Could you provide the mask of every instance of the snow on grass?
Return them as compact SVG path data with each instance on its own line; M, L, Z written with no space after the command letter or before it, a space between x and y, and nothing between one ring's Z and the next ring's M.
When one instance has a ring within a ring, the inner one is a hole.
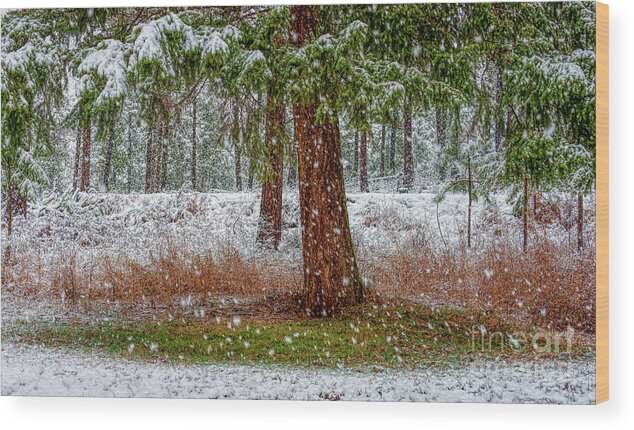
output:
M477 361L467 367L423 368L412 370L388 370L379 368L361 372L346 370L320 370L266 366L199 365L144 363L32 346L3 344L2 357L2 395L125 397L266 399L455 402L592 404L595 400L594 360L546 361L520 363Z

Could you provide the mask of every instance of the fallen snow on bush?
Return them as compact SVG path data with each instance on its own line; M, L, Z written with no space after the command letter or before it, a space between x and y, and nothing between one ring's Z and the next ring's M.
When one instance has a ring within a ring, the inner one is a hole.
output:
M483 361L444 369L427 369L405 370L375 369L359 372L348 370L324 370L278 367L227 365L174 365L134 362L101 356L4 343L2 353L2 395L129 397L158 397L255 399L330 400L527 403L592 404L595 400L594 360L552 361L540 361L520 363Z

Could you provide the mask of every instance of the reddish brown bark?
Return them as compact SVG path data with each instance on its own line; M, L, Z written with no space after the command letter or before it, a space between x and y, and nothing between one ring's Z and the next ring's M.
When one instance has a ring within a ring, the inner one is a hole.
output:
M409 191L413 184L413 165L412 142L412 120L411 113L406 112L404 116L403 126L404 132L404 140L403 153L404 167L403 174L404 172L403 183L405 188Z
M344 181L338 118L328 118L317 124L317 111L321 102L317 100L305 105L296 104L292 107L298 151L298 169L300 200L300 218L302 226L302 250L304 266L304 282L302 294L302 307L309 315L326 316L337 312L343 308L363 301L364 293L349 227ZM313 37L318 21L318 9L313 6L291 6L291 40L298 48Z
M360 192L368 192L369 190L368 186L367 169L367 132L362 132L360 140L360 151L359 149L360 157Z
M265 132L265 143L268 153L268 163L270 167L270 174L263 180L262 187L257 242L267 247L277 250L281 239L282 208L283 174L283 139L285 115L285 106L281 104L276 104L274 96L270 95L267 98L267 114Z
M577 231L578 249L581 250L584 246L583 229L584 223L583 219L584 209L584 203L582 195L578 195L577 200Z
M91 147L92 139L90 121L87 126L83 130L82 160L82 166L80 186L80 190L83 191L89 188L90 184L90 169Z
M81 153L82 141L83 130L79 129L77 132L75 151L74 165L73 172L73 181L72 185L73 191L77 190L79 183L80 178L79 173Z
M353 166L354 176L357 176L359 173L359 133L355 131L354 138L354 149L353 147L354 155Z
M109 132L105 158L104 163L103 184L103 188L105 192L109 191L110 183L110 177L112 169L112 160L114 145L114 121Z
M529 196L529 180L528 173L525 173L524 180L524 185L523 208L523 241L522 248L523 252L527 252L528 242L528 228Z

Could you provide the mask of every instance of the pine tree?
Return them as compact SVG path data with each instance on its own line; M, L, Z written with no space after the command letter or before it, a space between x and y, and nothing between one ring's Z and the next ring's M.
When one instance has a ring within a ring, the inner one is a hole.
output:
M317 97L294 103L293 110L299 164L298 168L300 199L300 217L302 225L302 249L304 264L304 281L301 306L311 315L322 316L330 315L349 305L363 301L364 293L350 232L345 194L338 118L334 116L318 118L323 105ZM314 6L291 6L291 33L289 39L296 47L301 48L315 40L318 35L319 9Z

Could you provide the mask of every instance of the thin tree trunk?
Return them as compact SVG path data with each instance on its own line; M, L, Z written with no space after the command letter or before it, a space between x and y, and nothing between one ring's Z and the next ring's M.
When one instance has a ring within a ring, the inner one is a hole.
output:
M528 173L525 173L524 180L523 213L523 244L522 246L523 252L527 252L528 240L528 216L529 208L528 204L529 196L529 180Z
M353 166L354 176L357 176L359 173L359 133L355 131L354 138L354 161Z
M164 124L164 131L163 144L162 159L161 176L161 180L160 184L161 190L165 190L167 186L167 177L169 161L169 153L171 134L169 128L169 123Z
M146 142L146 168L145 183L144 192L147 193L151 192L152 188L153 156L153 134L152 129L150 125L148 125L148 134Z
M14 207L13 203L14 203L15 186L11 185L7 194L6 211L7 209L7 235L9 238L11 237L13 228L12 227Z
M511 131L513 124L512 112L509 109L506 114L505 125L505 134L507 143L511 135Z
M77 132L75 151L74 165L73 172L73 178L72 187L73 191L76 191L79 185L79 173L80 163L82 144L82 135L83 131L81 128L77 130Z
M288 164L289 170L287 183L290 185L295 185L297 182L297 143L293 137L292 148L292 162Z
M368 186L367 169L367 132L362 132L360 140L360 192L369 192Z
M104 164L103 183L103 187L105 192L109 192L111 169L112 171L112 158L114 146L114 120L109 131Z
M92 140L91 135L91 126L89 121L88 125L84 128L83 133L82 161L82 170L81 175L80 190L84 191L88 189L90 185L90 169L91 147Z
M155 167L155 174L153 186L153 191L155 192L160 191L161 185L161 176L163 151L164 141L164 119L162 114L159 119L158 137L157 146L157 153Z
M192 106L192 141L191 164L191 182L192 190L197 191L197 111L196 100L194 99Z
M386 175L385 166L385 154L386 132L386 128L385 124L382 124L381 130L380 153L380 176L383 177Z
M2 266L6 268L10 266L12 250L12 234L13 226L12 228L14 207L13 206L14 200L15 186L11 184L8 189L6 205L7 215L7 236L6 245L4 249ZM7 180L11 180L12 176L10 169L6 173Z
M243 190L242 184L241 167L241 150L239 142L235 142L234 147L234 158L235 184L236 190L240 192Z
M254 180L254 162L253 157L249 156L249 166L247 180L247 188L250 192L253 188Z
M471 228L472 206L472 173L470 161L470 157L468 160L468 214L467 237L467 242L468 248L471 248Z
M131 193L132 187L133 160L132 136L131 135L132 133L131 120L128 125L128 131L127 154L127 160L128 164L127 169L127 194Z
M577 198L577 238L578 242L577 244L579 250L583 249L584 245L583 231L584 227L584 222L583 218L584 214L584 204L583 195L578 195Z
M326 118L318 123L317 112L321 102L316 99L310 103L293 105L293 113L296 139L298 146L298 166L300 201L300 218L302 225L302 249L304 268L304 283L301 302L303 308L309 315L322 316L331 315L346 307L363 301L364 293L349 226L344 180L338 118ZM291 19L290 40L298 47L313 38L317 26L319 9L315 6L293 5L291 9Z
M442 180L446 179L445 164L443 157L445 153L446 147L446 115L444 109L440 108L437 108L435 113L436 121L436 131L437 143L440 150L440 154L438 164L438 171L440 179Z
M494 135L495 149L498 153L502 145L503 121L503 113L501 101L502 95L502 70L500 67L497 74L496 83L495 98L495 102L497 113L495 117L495 128Z
M284 173L283 168L283 138L285 119L285 105L277 104L273 95L268 95L267 100L267 114L265 132L265 145L268 151L268 161L272 175L268 175L263 181L261 195L259 224L258 229L257 242L265 246L277 250L281 239L282 217L282 197Z
M404 171L403 169L404 177L404 186L407 191L409 191L413 184L413 165L412 142L412 120L411 113L405 111L403 129L404 127L404 144L403 149Z
M392 111L392 117L393 121L391 125L390 149L389 153L390 171L391 175L395 175L396 171L395 159L396 157L396 136L397 132L396 127L396 114Z

